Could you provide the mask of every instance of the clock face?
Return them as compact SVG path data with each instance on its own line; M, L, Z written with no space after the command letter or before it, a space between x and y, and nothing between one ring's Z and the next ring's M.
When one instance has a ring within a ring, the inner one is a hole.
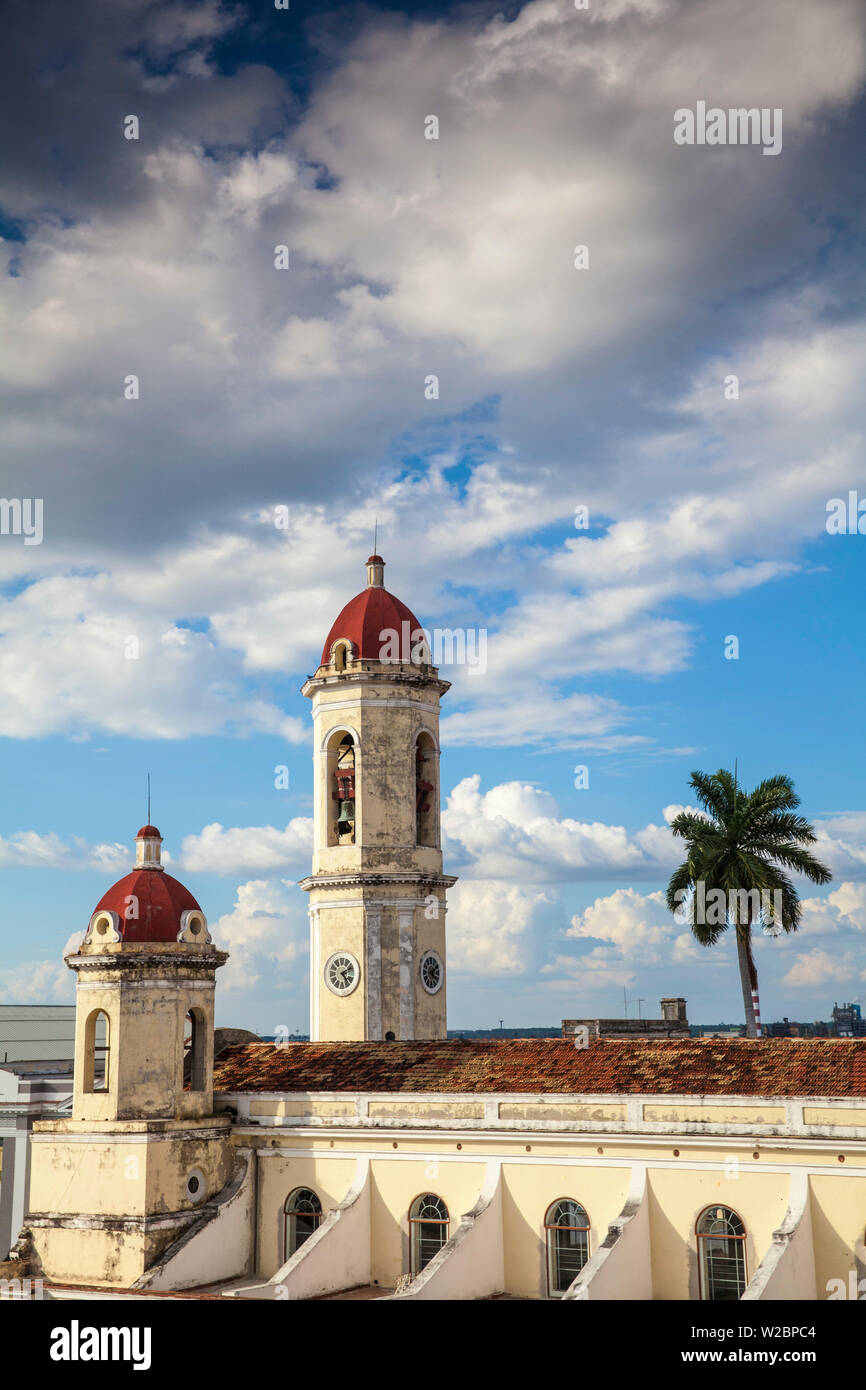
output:
M347 952L342 951L334 954L329 958L325 966L325 981L329 989L336 994L345 996L353 991L359 981L360 969L358 963L354 956Z
M428 951L422 956L420 966L421 981L426 991L431 994L435 994L441 987L443 980L443 970L442 963L438 955L432 951Z

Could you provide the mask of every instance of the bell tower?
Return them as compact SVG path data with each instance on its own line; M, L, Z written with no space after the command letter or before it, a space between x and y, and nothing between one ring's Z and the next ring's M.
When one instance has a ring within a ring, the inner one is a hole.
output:
M445 893L457 879L443 875L440 832L439 700L449 687L432 664L425 634L411 611L384 588L384 560L376 553L367 560L367 585L340 613L327 638L318 670L301 689L312 702L314 733L314 846L312 874L299 885L310 893L311 951L311 1040L433 1039L446 1037Z
M76 976L76 1033L73 1095L70 1115L34 1124L29 1211L26 1220L40 1271L57 1282L126 1287L134 1286L196 1222L200 1204L214 1198L227 1184L234 1168L230 1117L213 1112L213 1049L215 972L229 957L214 945L204 913L192 894L162 868L160 831L150 823L138 831L133 870L106 892L92 914L80 947L65 960Z

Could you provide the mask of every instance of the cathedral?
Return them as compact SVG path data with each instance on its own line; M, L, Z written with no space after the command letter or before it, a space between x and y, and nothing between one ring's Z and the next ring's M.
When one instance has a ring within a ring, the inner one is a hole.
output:
M314 769L314 847L310 874L299 885L310 897L310 1042L237 1042L214 1052L214 999L219 969L227 959L192 893L164 870L160 831L149 823L137 833L135 867L103 895L69 964L77 979L74 1089L69 1113L33 1125L27 1214L13 1254L22 1272L41 1278L50 1297L75 1299L94 1289L148 1295L178 1290L231 1299L554 1300L813 1300L858 1297L866 1261L866 1040L636 1038L457 1040L447 1038L447 876L441 851L439 708L446 691L414 613L385 588L383 559L368 559L366 585L340 612L325 641L319 667L302 687L311 704Z

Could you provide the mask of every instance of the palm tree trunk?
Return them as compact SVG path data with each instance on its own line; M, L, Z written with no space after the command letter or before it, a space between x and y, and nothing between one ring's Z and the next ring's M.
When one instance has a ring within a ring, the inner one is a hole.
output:
M753 984L756 985L756 973L749 948L748 935L750 924L746 924L744 932L737 928L736 932L738 960L746 1021L746 1036L750 1038L757 1038L757 1030L752 996Z

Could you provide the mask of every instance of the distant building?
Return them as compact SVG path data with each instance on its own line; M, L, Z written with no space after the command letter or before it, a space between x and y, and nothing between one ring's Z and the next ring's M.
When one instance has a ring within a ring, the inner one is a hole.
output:
M832 1014L832 1022L835 1035L839 1037L853 1037L866 1036L866 1020L862 1020L860 1005L855 1003L845 1003L841 1005L834 1003Z
M662 1017L657 1019L625 1018L567 1019L562 1020L561 1035L563 1039L573 1036L579 1028L586 1028L590 1039L608 1036L660 1037L690 1037L690 1031L686 1013L686 1000L680 996L662 999L660 1004Z

